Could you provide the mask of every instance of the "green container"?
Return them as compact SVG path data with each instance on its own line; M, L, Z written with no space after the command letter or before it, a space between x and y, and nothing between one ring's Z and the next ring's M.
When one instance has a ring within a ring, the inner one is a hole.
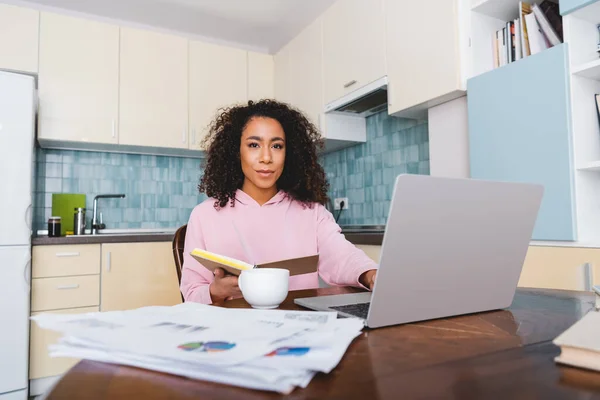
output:
M60 193L52 193L52 216L61 216L61 236L65 236L67 233L72 234L74 229L74 208L86 208L86 194Z

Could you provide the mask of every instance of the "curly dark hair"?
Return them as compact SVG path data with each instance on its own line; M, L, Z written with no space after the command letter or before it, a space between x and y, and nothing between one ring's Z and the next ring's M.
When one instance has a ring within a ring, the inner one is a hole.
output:
M299 111L287 104L273 100L265 99L257 102L251 101L244 105L228 107L219 110L218 115L210 125L209 133L203 142L203 148L208 149L203 175L198 186L199 191L215 199L215 208L222 208L229 202L233 208L235 201L235 192L242 187L244 180L240 157L240 147L242 131L252 118L259 117L273 118L281 124L286 136L286 151L283 172L276 184L278 189L284 191L294 199L309 207L314 203L326 204L329 200L327 194L328 184L324 170L318 161L317 149L323 147L323 141L316 127Z

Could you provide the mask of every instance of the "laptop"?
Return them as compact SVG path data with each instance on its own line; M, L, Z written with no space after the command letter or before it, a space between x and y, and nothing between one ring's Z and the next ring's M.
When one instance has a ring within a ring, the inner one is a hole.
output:
M376 282L372 292L295 299L295 303L308 309L324 311L337 311L341 316L362 318L367 327L373 328L506 308L512 303L544 191L542 185L416 175L399 175L396 179L382 245Z

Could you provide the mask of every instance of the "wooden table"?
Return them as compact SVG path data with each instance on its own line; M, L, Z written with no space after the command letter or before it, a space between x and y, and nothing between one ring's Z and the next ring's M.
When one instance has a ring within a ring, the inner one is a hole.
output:
M600 373L556 365L552 359L560 352L550 341L578 320L594 306L594 297L591 293L547 290L519 290L510 309L364 331L351 345L338 367L328 375L318 374L306 389L297 389L287 396L220 385L130 367L87 361L80 362L61 379L49 395L50 399L233 399L381 399L436 398L485 399L600 399ZM293 298L346 292L352 289L330 288L292 292L281 308L300 309L293 304ZM249 307L242 299L228 302L227 307Z

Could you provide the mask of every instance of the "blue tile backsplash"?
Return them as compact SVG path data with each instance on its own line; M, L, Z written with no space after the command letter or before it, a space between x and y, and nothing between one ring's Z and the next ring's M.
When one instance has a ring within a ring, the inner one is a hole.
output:
M401 173L422 174L429 174L429 156L428 125L426 121L421 121L392 117L384 111L367 118L367 139L365 143L326 154L321 158L330 184L330 196L332 200L341 197L348 197L349 209L343 210L338 221L339 225L381 225L386 223L395 177ZM335 209L334 216L339 213Z
M197 187L202 172L200 168L201 159L131 154L54 150L38 148L36 158L36 177L34 207L34 230L47 229L47 220L51 213L52 193L81 193L86 195L86 203L88 222L90 227L93 205L93 199L96 194L115 193L123 193L127 196L123 199L101 199L98 204L98 212L103 214L103 220L107 228L154 228L177 227L186 223L193 208L207 197L198 193Z
M91 220L94 195L105 193L125 193L126 199L100 199L98 209L103 215L103 221L108 228L156 228L177 227L186 223L193 208L207 197L198 193L197 188L201 174L201 159L162 156L44 149L38 148L36 156L36 177L34 207L34 230L47 229L47 220L51 214L52 193L86 193L88 227ZM348 197L350 205L348 210L343 211L338 222L342 225L355 224L385 224L392 194L394 179L399 173L429 174L428 122L391 117L384 111L367 118L367 142L324 155L321 159L330 183L330 198Z

